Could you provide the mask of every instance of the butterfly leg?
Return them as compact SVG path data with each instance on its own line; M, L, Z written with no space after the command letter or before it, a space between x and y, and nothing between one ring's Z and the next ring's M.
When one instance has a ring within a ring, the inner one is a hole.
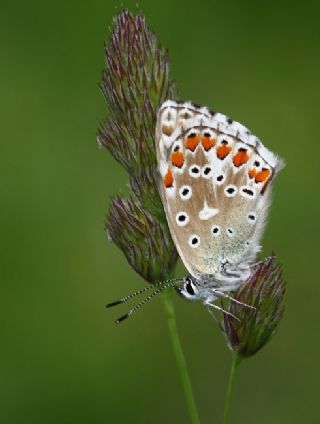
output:
M255 307L242 302L223 292L213 289L214 294L218 294L217 295L227 299L237 304L242 306L247 307L254 310L256 309Z
M224 314L228 315L232 317L238 321L240 322L239 318L236 317L236 316L220 307L218 305L210 303L210 301L205 301L204 303L208 308L212 308L217 310L223 313Z
M219 321L216 316L212 310L209 306L210 305L206 305L207 309L209 313L213 319L218 325L220 324Z
M206 305L207 307L207 309L210 315L221 330L223 331L223 325L221 321L219 321L217 317L213 311L212 308L209 307L212 305Z

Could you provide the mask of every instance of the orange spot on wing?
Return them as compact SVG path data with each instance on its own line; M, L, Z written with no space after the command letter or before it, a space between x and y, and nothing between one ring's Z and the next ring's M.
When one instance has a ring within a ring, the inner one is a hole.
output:
M199 143L199 139L198 135L190 135L187 137L186 144L186 148L192 151L193 152L195 150Z
M203 136L201 140L202 145L205 150L208 151L216 144L216 140L210 137Z
M232 149L229 145L223 144L217 148L217 157L222 160L230 153Z
M255 177L257 173L256 169L252 169L248 171L249 178L251 178L251 179Z
M168 169L163 179L164 184L166 188L172 187L173 183L174 179L173 181L173 175L171 170L169 169Z
M237 167L238 167L244 164L249 160L249 156L246 150L242 150L244 151L238 151L236 155L234 156L233 157L233 164Z
M173 165L179 168L181 168L183 166L184 160L184 156L182 152L178 151L171 153L171 161Z
M270 170L265 168L258 172L257 175L255 177L255 182L259 183L260 182L264 182L269 178L270 174Z

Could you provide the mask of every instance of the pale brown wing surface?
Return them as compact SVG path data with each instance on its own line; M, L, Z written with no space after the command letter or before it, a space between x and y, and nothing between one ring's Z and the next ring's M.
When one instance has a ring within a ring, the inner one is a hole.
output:
M200 108L189 103L179 104L170 101L165 103L159 111L156 134L157 153L160 177L160 190L170 230L178 251L186 267L192 275L199 279L203 274L211 274L219 280L227 263L228 269L236 268L239 264L248 263L254 259L259 248L259 241L263 230L269 202L270 186L273 178L281 166L281 162L270 152L246 128L239 124L220 114L212 114L205 108Z

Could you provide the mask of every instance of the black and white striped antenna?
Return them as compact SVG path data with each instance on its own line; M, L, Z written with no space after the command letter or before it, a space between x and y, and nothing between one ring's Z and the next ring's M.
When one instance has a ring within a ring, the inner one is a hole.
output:
M141 294L152 289L156 289L149 296L137 304L132 308L125 314L116 320L115 323L118 324L128 318L150 300L157 295L167 288L175 285L184 281L180 279L175 279L171 280L166 280L158 283L152 284L146 287L136 291L116 301L110 303L106 305L106 309L123 303L135 297L136 296Z

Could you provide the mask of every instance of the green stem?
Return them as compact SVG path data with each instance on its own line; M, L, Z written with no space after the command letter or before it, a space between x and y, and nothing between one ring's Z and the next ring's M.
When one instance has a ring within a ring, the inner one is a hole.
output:
M224 412L224 419L223 423L228 424L230 416L233 397L234 391L235 382L239 365L241 361L241 358L235 353L233 353L232 364L230 373L228 386Z
M184 393L188 408L190 416L190 420L192 424L199 424L200 422L190 380L184 355L183 351L178 334L177 329L174 309L171 296L172 294L171 290L166 290L162 297L166 315L170 336L174 351L177 364L179 371Z

